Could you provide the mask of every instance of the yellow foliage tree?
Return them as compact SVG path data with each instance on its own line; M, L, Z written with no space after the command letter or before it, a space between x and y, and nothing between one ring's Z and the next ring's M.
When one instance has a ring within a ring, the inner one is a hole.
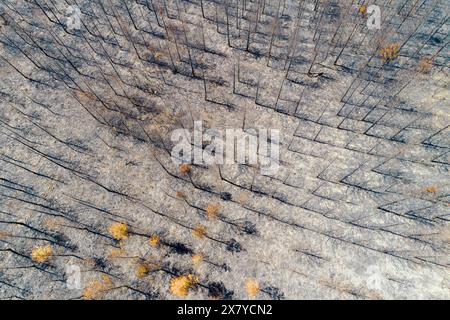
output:
M433 62L431 58L430 58L425 57L420 60L418 70L419 72L425 74L429 73L433 66Z
M113 287L113 283L109 277L105 275L104 275L101 280L95 280L89 283L87 287L84 289L83 294L83 299L88 300L99 300L103 298L107 292L107 291L112 289Z
M181 173L186 174L190 174L191 172L191 166L187 164L183 164L179 166L181 167L179 168Z
M202 225L198 225L193 231L193 234L196 238L201 239L205 238L206 234L207 234L206 229L206 227Z
M429 193L435 193L437 192L437 188L433 186L429 186L431 187L426 188L426 192Z
M53 248L50 246L44 246L42 247L38 247L32 250L31 256L32 260L38 263L44 263L48 262L53 254Z
M189 294L189 290L193 287L198 283L198 277L197 277L193 275L185 275L187 276L183 276L177 277L172 279L170 285L170 290L173 295L184 298L185 297Z
M367 6L365 5L363 5L359 7L359 13L363 15L366 15L367 13Z
M209 204L205 210L207 215L209 219L212 219L217 218L218 215L221 207L219 204Z
M257 297L260 291L260 287L258 282L257 281L252 279L253 280L248 280L246 283L246 290L249 297L253 299Z
M197 254L193 256L192 255L192 260L193 264L197 266L201 264L203 260L203 255L201 254Z
M152 247L156 247L160 244L161 240L161 239L158 235L154 235L150 238L149 242Z

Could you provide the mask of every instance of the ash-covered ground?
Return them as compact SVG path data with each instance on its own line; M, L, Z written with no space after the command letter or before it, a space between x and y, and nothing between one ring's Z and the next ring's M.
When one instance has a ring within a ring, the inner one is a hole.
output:
M450 299L449 159L450 155L449 104L449 0L377 0L371 1L295 0L4 0L0 4L0 299ZM237 128L253 134L257 128L279 130L279 170L271 175L262 175L259 164L174 164L171 155L173 130L183 128L193 133L195 121L202 121L203 129Z

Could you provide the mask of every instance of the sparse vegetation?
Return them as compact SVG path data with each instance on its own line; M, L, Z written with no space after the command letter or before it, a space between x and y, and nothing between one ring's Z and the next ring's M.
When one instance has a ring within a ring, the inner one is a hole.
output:
M196 254L192 256L192 261L195 266L196 266L200 265L203 261L203 259L204 259L202 254Z
M438 190L437 189L435 186L429 186L431 187L427 187L426 190L427 193L437 193Z
M206 213L208 218L210 219L214 219L218 217L221 206L218 204L212 203L214 204L209 204L205 210Z
M187 275L178 277L172 279L170 283L170 290L172 294L178 297L183 298L188 296L190 289L192 289L198 282L199 281L197 277L193 275Z
M195 237L199 239L204 239L207 234L207 232L206 227L202 225L198 225L192 232Z
M137 266L136 274L139 279L141 279L148 275L151 270L150 266L148 264L144 263L139 263Z
M260 287L258 282L256 280L252 279L246 282L246 291L249 298L254 299L257 297L260 291Z
M0 1L0 299L170 299L191 297L213 299L290 299L320 297L325 299L450 298L450 292L443 284L448 277L448 172L449 160L448 21L446 1L324 1L310 0L216 1L121 0L25 1ZM220 157L219 133L231 128L246 132L246 140L224 138L225 160ZM68 290L68 266L81 267L82 290ZM81 14L79 27L69 28L68 4L79 8ZM369 28L373 5L379 6L382 15L381 29ZM265 161L279 165L275 174L264 173ZM280 156L265 154L264 145L278 147ZM245 161L226 147L245 148ZM176 154L176 144L182 141L192 148ZM258 147L252 151L248 144L256 137ZM279 130L279 139L264 133ZM257 164L246 161L256 155Z
M187 164L182 164L180 167L180 172L183 174L190 174L191 172L191 166Z
M177 191L176 196L178 198L182 199L186 199L187 197L188 196L184 193L180 191Z
M95 280L89 283L86 287L83 292L83 298L86 300L99 300L103 299L108 292L112 289L114 284L108 276L104 276L99 280Z
M358 10L361 15L365 16L367 13L367 7L366 5L362 5L358 8L360 9Z
M161 240L160 236L156 235L152 235L149 241L149 242L151 246L156 248L157 247L158 247L161 241Z
M428 74L431 70L433 66L433 62L431 58L425 57L421 59L419 63L419 72L424 74Z
M394 60L399 56L400 50L400 45L398 44L391 44L380 50L380 54L383 60L387 62L393 61Z
M38 247L33 249L31 253L31 256L32 260L36 262L41 264L49 262L49 261L53 255L53 248L50 246L41 246L43 247Z
M114 223L109 227L109 231L113 238L117 240L126 240L129 236L128 226L126 224L122 223Z

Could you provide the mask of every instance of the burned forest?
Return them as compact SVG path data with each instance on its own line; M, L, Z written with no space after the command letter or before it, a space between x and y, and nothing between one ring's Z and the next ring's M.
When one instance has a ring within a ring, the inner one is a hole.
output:
M162 300L181 299L450 299L450 189L449 0L1 0L0 5L0 299Z

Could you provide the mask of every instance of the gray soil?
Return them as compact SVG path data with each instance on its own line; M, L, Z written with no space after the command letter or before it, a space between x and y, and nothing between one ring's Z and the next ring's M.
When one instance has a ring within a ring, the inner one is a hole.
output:
M449 45L448 0L378 0L370 2L381 7L381 30L368 30L363 1L311 0L189 0L5 0L0 3L0 299L89 299L89 290L102 283L98 299L246 299L253 296L248 284L258 283L257 299L450 299L450 213ZM171 131L182 128L192 131L195 120L202 120L204 128L280 129L280 169L272 176L262 175L259 166L241 164L191 165L186 173L171 160ZM184 297L177 296L170 283L182 275L194 275L198 280ZM81 11L80 29L69 28L68 5L76 5ZM80 287L68 287L68 265L81 269ZM121 222L127 226L128 237L119 241L109 229ZM39 262L32 252L50 246L52 253ZM218 206L216 217L208 215L208 206ZM149 243L152 236L161 239L155 247ZM143 275L138 272L141 266L150 266ZM199 237L200 226L206 233Z

